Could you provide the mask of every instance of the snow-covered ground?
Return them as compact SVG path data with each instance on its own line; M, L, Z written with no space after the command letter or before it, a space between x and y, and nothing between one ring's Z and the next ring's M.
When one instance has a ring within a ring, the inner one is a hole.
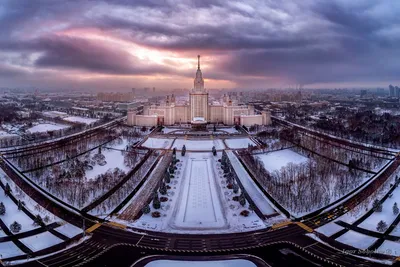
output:
M115 148L113 149L108 149L106 148L102 149L102 153L105 157L105 161L108 163L103 166L96 164L92 170L87 170L86 173L86 178L90 180L94 179L97 176L106 172L110 169L112 170L117 167L127 173L130 169L129 167L124 164L124 152L120 151L118 151L120 150L124 150L128 144L128 141L124 138L122 143L111 147ZM116 149L120 149L119 150L113 150Z
M2 138L6 138L18 136L16 134L8 133L4 131L0 130L0 139Z
M171 133L172 132L177 131L181 132L182 131L187 131L191 129L189 128L183 128L175 127L177 128L164 127L161 132L165 134Z
M338 232L344 228L338 225L334 222L330 222L330 223L324 225L316 229L316 231L329 237L330 236Z
M170 148L172 143L174 140L174 139L156 138L149 138L141 145L144 147L158 149L168 149Z
M394 256L400 256L400 243L388 240L385 240L381 246L379 247L377 252L383 254L391 255Z
M9 242L0 242L0 259L3 259L21 255L25 254L11 241L7 241Z
M63 234L68 237L71 238L79 234L82 234L83 230L82 229L68 223L65 224L59 227L55 228L56 231L62 234Z
M37 133L51 131L63 129L70 127L71 126L66 125L58 124L42 123L44 124L39 124L32 127L28 129L27 128L27 132L33 133Z
M395 219L397 215L393 215L393 204L396 202L400 210L400 187L397 187L393 192L391 197L387 198L385 202L382 205L382 211L380 212L376 212L372 213L369 217L360 224L359 227L374 231L376 231L376 229L378 222L382 220L388 224L386 225L390 225Z
M183 158L179 152L176 157L180 160L177 165L177 169L169 185L171 188L166 196L169 200L166 202L161 202L161 209L157 210L161 213L161 218L153 218L150 213L144 214L137 220L127 224L133 227L156 231L187 233L195 234L216 233L242 232L265 228L266 224L254 212L250 212L247 218L239 214L243 210L248 210L248 202L243 208L238 202L233 200L233 196L237 196L241 193L234 194L232 190L226 187L226 180L223 176L223 172L218 161L221 157L221 153L214 157L211 152L187 152ZM204 214L210 214L211 210L221 209L227 223L223 228L210 228L198 227L189 229L181 227L185 225L183 217L179 214L184 214L189 215L192 221L187 221L186 225L192 226L200 221L211 224L215 226L220 226L218 219L221 216L218 212L210 217L218 218L214 223L209 221L210 218L206 218ZM192 163L200 160L206 161L209 166L194 166L196 170L191 172L193 165ZM190 186L204 187L191 190ZM151 212L156 211L150 203ZM200 180L198 184L194 185L194 180ZM123 221L119 221L123 224L128 222ZM202 213L198 211L202 209ZM200 213L203 217L199 217Z
M220 150L225 148L225 147L222 141L223 140L218 139L210 140L194 140L176 139L176 140L172 146L177 148L177 150L181 150L183 146L184 145L185 145L187 150L196 151L211 151L211 150L214 145L217 150Z
M185 267L189 266L196 267L256 267L256 265L252 262L248 260L240 259L234 259L230 260L208 261L188 261L166 260L155 260L150 262L145 265L145 267Z
M275 213L275 210L272 208L268 199L265 195L254 182L232 151L227 151L227 155L231 163L234 170L243 186L254 202L264 215L269 215Z
M58 244L63 242L63 240L57 237L49 232L44 232L39 234L20 239L20 241L28 247L33 251L35 252Z
M256 146L256 145L253 141L248 138L237 138L235 139L226 139L225 141L228 147L232 149L248 148L249 145Z
M9 227L15 221L16 221L21 224L21 232L31 230L38 227L33 224L33 220L25 214L22 210L18 210L18 207L9 197L5 196L3 190L0 194L0 201L1 203L2 201L6 208L6 212L4 215L0 215L1 220Z
M231 127L227 128L217 128L217 131L223 131L227 132L231 134L239 133L234 127Z
M258 158L263 162L265 169L269 171L270 172L279 171L282 167L286 167L289 163L298 164L305 163L308 159L305 157L289 149L286 149L278 151L257 155Z
M77 122L81 123L88 124L88 125L93 123L99 120L97 119L90 118L84 117L72 116L68 116L70 117L66 117L62 119L68 121L73 122Z
M183 182L183 191L180 192L180 199L179 208L175 217L174 224L176 228L191 229L213 229L226 228L226 219L223 213L220 198L217 191L215 177L212 168L212 158L208 157L196 157L192 153L184 174L185 178Z
M377 238L366 235L350 230L349 231L338 238L337 237L336 241L361 249L366 249L371 245L377 240Z

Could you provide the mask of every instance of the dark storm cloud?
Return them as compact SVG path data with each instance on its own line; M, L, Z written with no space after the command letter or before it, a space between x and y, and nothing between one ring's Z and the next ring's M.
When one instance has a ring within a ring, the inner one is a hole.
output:
M215 0L155 0L66 1L32 0L28 1L0 1L0 53L21 53L20 58L13 61L21 65L24 60L35 70L48 69L68 69L96 73L127 75L173 74L188 76L190 72L179 72L173 69L173 62L163 66L146 62L118 47L85 38L84 34L78 38L54 34L58 30L97 29L102 33L151 48L172 51L185 55L203 53L216 57L208 78L232 80L243 86L242 82L251 76L260 78L279 77L288 81L305 84L321 83L377 81L398 79L400 64L397 59L400 55L399 40L400 4L395 1L345 1L341 0L329 1L312 0L278 2L257 0L241 1ZM10 70L23 76L18 68ZM40 53L34 57L29 57L31 53ZM3 67L4 74L9 67Z

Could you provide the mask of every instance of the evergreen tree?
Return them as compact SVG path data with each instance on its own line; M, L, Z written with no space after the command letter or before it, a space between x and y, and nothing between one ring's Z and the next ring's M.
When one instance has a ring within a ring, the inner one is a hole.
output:
M0 215L4 215L6 211L5 204L4 206L3 202L0 202Z
M217 152L215 146L212 147L212 152L215 157L217 154Z
M173 155L176 155L176 147L174 147L173 150Z
M159 198L155 198L157 199L153 199L153 208L156 209L160 209L161 205Z
M170 177L171 179L169 172L166 172L165 177L165 181L166 183L170 183Z
M10 226L10 230L11 232L16 233L20 232L22 227L21 224L17 223L19 222L14 221Z
M9 195L11 191L10 185L7 183L6 182L5 191L5 195Z
M243 192L242 192L239 198L239 201L240 205L244 206L246 204L246 200Z
M43 221L43 220L39 214L37 214L34 221L34 225L39 226L44 224Z
M166 186L164 182L163 181L160 187L159 191L162 195L166 195L167 194L167 190Z
M18 200L18 210L21 210L22 208L22 204L21 200Z
M382 220L378 222L377 226L376 230L377 228L377 231L381 232L385 232L388 227L386 223L387 222L385 222Z
M375 199L373 203L373 209L378 212L382 212L382 205L378 199Z
M393 206L393 213L394 215L398 215L399 213L399 209L396 201Z
M233 183L233 187L232 188L234 193L237 194L239 190L239 186L235 183Z
M147 214L150 213L150 207L147 203L142 209L143 214Z
M214 123L213 130L215 133L216 131L216 125Z
M181 153L182 156L185 156L186 151L186 147L187 146L183 145Z

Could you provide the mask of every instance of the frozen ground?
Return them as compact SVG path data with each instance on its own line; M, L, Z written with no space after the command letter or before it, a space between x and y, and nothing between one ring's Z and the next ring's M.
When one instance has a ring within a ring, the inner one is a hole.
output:
M289 163L298 164L305 163L308 159L305 157L289 149L285 149L283 150L277 151L264 154L258 155L257 156L263 163L266 170L270 172L278 171L283 167L287 166Z
M385 240L382 245L378 248L378 253L380 253L395 256L400 256L400 243L388 240Z
M27 132L33 133L37 133L51 131L63 129L70 127L67 125L58 124L42 123L44 124L39 124L28 129L27 128Z
M183 146L184 145L185 145L187 150L196 151L211 151L211 150L214 145L217 150L220 150L225 148L225 147L222 141L223 140L218 139L210 140L194 140L176 139L176 140L172 146L177 148L177 150L181 150Z
M316 231L329 237L330 236L338 232L344 228L340 226L333 222L331 222L329 223L324 225L316 229Z
M82 234L83 230L82 229L68 223L65 224L59 227L55 228L56 231L63 234L68 237L71 238L79 234Z
M73 122L77 122L87 124L91 124L99 120L97 119L89 118L85 117L71 116L67 117L62 119L68 121Z
M371 245L377 240L377 238L366 235L350 230L349 231L338 238L337 237L336 241L361 249L366 249Z
M235 139L226 139L225 142L229 148L233 149L248 148L248 145L256 146L256 145L253 141L248 138L237 138Z
M10 258L10 257L22 255L25 254L11 241L7 241L9 242L0 242L0 259Z
M107 164L103 166L96 164L92 170L87 170L85 175L87 179L91 180L95 178L97 176L106 172L110 169L112 170L117 167L127 173L130 169L129 167L124 164L124 152L120 151L119 150L123 150L125 149L128 143L127 140L124 139L122 143L111 147L113 148L118 149L120 149L118 150L104 148L103 150L102 148L102 153L105 157L105 162L106 160ZM97 150L94 150L94 153L97 153ZM91 155L94 156L93 152Z
M19 240L33 251L35 252L58 244L63 242L64 241L60 239L54 235L49 232L43 232L43 233L21 239Z
M275 213L275 210L271 206L268 199L265 195L252 180L252 179L237 158L232 151L227 151L228 158L229 158L233 168L242 184L247 192L260 210L265 215L269 215Z
M15 134L7 133L7 132L0 130L0 139L3 138L14 137L18 135Z
M212 158L208 157L201 158L195 157L191 157L185 171L185 177L183 183L183 191L180 192L181 196L178 212L176 214L174 223L176 227L188 229L211 229L226 228L226 220L222 210L221 201L217 191L214 173L212 169Z
M235 259L231 260L209 261L188 261L166 260L158 260L152 261L146 264L145 267L185 267L189 266L194 267L256 267L256 265L252 262L248 260L238 259Z
M22 210L18 210L18 206L8 197L3 193L5 192L1 191L0 196L0 201L1 203L2 201L6 208L6 212L4 215L0 215L1 220L5 223L7 227L11 227L9 226L15 221L16 221L21 224L21 230L20 232L31 230L39 227L33 225L33 220L25 214Z
M382 212L376 212L372 213L369 217L360 224L359 227L374 231L376 231L376 229L378 222L382 220L388 224L386 225L390 225L395 219L397 215L393 215L393 205L396 201L398 206L400 209L400 187L398 187L393 191L392 196L392 197L387 198L385 202L382 205Z
M175 140L173 139L155 138L149 138L141 145L144 147L158 149L168 149L170 148L172 143Z
M180 131L187 131L191 129L187 128L178 128L180 127L174 128L165 127L162 129L162 133L166 134L176 131L182 132Z
M224 131L232 134L239 133L234 127L230 127L228 128L217 128L217 131Z

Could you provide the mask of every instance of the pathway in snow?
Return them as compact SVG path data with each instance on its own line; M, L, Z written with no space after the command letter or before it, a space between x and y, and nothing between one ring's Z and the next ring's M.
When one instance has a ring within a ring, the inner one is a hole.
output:
M186 172L181 201L177 215L175 219L175 224L177 227L198 229L211 229L224 227L226 223L222 210L221 203L216 189L215 178L210 157L200 158L191 153L191 157L186 168Z

